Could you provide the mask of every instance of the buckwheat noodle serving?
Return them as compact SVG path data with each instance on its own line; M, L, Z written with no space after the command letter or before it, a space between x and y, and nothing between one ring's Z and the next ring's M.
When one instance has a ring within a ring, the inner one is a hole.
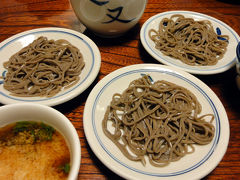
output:
M205 145L211 142L215 133L215 128L212 123L214 116L213 114L208 114L200 115L202 109L200 104L195 95L188 90L182 87L167 81L161 80L152 83L147 74L141 78L132 81L126 90L121 94L117 93L113 95L112 100L106 111L102 124L102 128L104 133L121 151L128 159L135 161L141 161L143 165L147 164L145 158L149 159L150 164L157 167L162 167L167 165L171 162L178 160L187 154L193 153L195 149L194 145Z
M53 96L57 93L64 88L68 88L75 84L79 81L79 76L85 64L81 53L79 49L74 46L67 41L62 39L58 40L49 40L45 37L41 36L30 44L22 49L18 52L10 57L8 61L4 63L4 66L7 70L6 76L4 80L4 88L9 91L15 96L48 96L46 97Z
M159 24L158 30L150 29L149 34L150 39L155 42L155 48L161 51L164 55L172 57L181 60L183 63L194 66L202 66L213 65L217 64L218 60L222 59L227 49L229 37L228 35L219 35L215 32L211 22L207 20L197 21L191 18L187 18L182 15L177 14L172 16L169 18L163 18Z

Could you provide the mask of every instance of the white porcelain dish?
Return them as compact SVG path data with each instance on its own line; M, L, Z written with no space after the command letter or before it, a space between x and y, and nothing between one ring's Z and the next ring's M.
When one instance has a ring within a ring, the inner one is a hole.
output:
M179 68L190 73L195 74L207 75L211 74L215 74L223 72L229 69L235 65L236 61L236 47L240 39L239 35L229 26L223 22L213 17L203 14L195 12L189 11L169 11L157 14L148 19L143 25L141 29L140 36L141 42L143 46L150 55L158 61L164 64ZM215 30L218 28L218 33L229 36L229 43L227 49L227 51L224 56L216 65L210 66L191 66L183 63L179 60L174 59L163 54L155 48L155 44L149 37L148 33L151 28L158 30L158 25L163 18L168 18L174 14L180 14L186 17L192 18L196 20L209 20L212 24Z
M41 36L45 36L49 39L55 39L53 40L61 39L65 39L78 48L82 54L85 62L85 66L80 75L80 80L77 84L72 87L61 92L54 96L49 98L43 97L21 97L11 96L9 91L5 90L2 85L4 82L0 78L0 103L4 104L8 104L24 102L32 102L45 105L52 106L60 104L72 99L82 93L85 89L89 87L96 77L100 69L101 61L100 51L96 45L93 41L83 34L69 29L61 28L52 28L43 28L35 29L23 32L15 35L7 39L0 43L0 58L1 56L0 65L0 76L5 76L6 70L3 66L3 62L8 61L11 55L17 52L24 47L31 43L32 41Z
M77 179L81 161L81 150L80 141L76 130L68 118L58 111L50 107L44 105L33 103L14 103L16 104L5 105L0 107L0 127L13 123L21 121L31 121L42 122L51 126L60 132L64 136L67 143L69 147L71 159L70 166L70 170L68 180L75 180Z
M156 179L160 178L167 179L199 179L205 176L215 168L221 160L225 153L229 142L229 124L226 112L221 102L211 89L201 81L192 75L176 68L163 65L149 64L139 64L125 67L117 70L104 77L93 89L88 98L84 110L83 121L85 134L88 142L91 148L98 158L110 169L117 174L126 179ZM154 81L159 80L166 80L186 88L196 95L203 108L202 113L214 113L215 119L213 123L216 129L214 138L212 142L205 146L196 146L196 150L194 153L187 155L180 160L179 161L170 163L167 167L159 168L151 166L148 162L145 167L139 162L134 162L127 159L113 143L104 135L102 128L102 122L106 109L110 102L114 93L120 93L127 88L130 82L141 77L141 74L149 74Z

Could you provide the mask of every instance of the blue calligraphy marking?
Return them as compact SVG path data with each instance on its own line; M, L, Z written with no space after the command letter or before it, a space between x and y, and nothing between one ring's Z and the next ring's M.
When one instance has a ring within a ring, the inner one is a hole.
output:
M6 70L4 70L6 71L3 71L2 76L4 79L7 71ZM4 83L3 79L1 82L0 80L0 85Z
M217 35L221 35L222 34L220 28L217 27L216 30ZM217 37L219 40L228 41L226 38L221 37Z
M113 12L118 12L116 16L115 17L110 14L106 14L107 16L111 18L111 20L104 22L102 23L110 23L114 21L118 21L124 23L128 23L135 19L136 18L130 19L132 20L127 20L119 19L120 14L121 15L123 8L124 7L119 6L121 7L118 7L114 9L108 9L108 11L112 13Z
M89 0L99 6L102 6L108 3L110 2L108 1L103 1L103 2L96 0Z
M221 31L220 28L217 27L216 30L217 34L220 35L221 35Z
M163 25L166 26L168 25L168 22L163 22Z
M149 79L151 82L152 83L154 83L153 78L151 76L144 73L140 73L140 74L142 77L146 75L147 75Z
M237 57L240 64L240 42L238 42L237 49L236 48Z
M4 70L6 71L3 71L2 76L3 77L5 78L6 72L8 71Z

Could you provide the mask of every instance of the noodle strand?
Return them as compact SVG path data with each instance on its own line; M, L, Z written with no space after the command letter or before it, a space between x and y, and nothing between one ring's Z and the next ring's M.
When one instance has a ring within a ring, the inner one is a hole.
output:
M162 167L167 165L171 162L177 161L187 154L195 152L194 144L202 145L209 144L214 137L215 129L211 122L214 120L213 114L206 114L199 116L202 109L200 104L194 94L193 94L188 90L180 86L163 80L153 83L149 80L149 76L146 75L141 78L132 81L127 89L121 94L114 94L111 102L106 111L102 124L103 132L121 151L128 159L142 162L144 166L146 163L145 157L148 157L149 161L153 166Z
M38 96L45 96L50 97L55 95L64 88L68 88L72 86L78 82L80 78L79 77L80 74L85 65L82 55L78 49L65 40L49 40L45 37L41 36L30 44L19 51L10 57L9 61L5 62L4 66L7 70L6 76L4 80L4 88L12 93L10 95L19 96L27 96L31 97Z

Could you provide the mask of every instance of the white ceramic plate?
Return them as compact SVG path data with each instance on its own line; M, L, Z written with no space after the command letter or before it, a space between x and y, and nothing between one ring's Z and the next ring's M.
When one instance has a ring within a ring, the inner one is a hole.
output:
M0 45L0 58L1 56L0 64L0 75L5 76L6 70L3 66L3 62L8 61L11 55L17 52L21 49L29 44L34 40L41 36L46 36L49 40L52 39L56 40L59 39L65 39L78 48L82 54L85 62L85 66L80 75L80 80L77 84L70 88L62 91L56 95L52 97L48 98L44 97L21 97L11 96L9 91L5 90L2 84L4 83L0 78L0 102L4 104L10 104L20 102L32 102L46 105L51 106L57 105L65 102L73 98L82 93L85 89L89 87L96 77L100 69L101 61L100 51L93 41L83 34L69 29L61 28L40 28L23 32L13 36L3 41Z
M142 179L146 178L155 179L161 178L172 179L198 179L204 177L214 169L221 160L225 153L228 145L229 137L229 122L224 107L218 98L210 88L201 81L192 75L176 68L163 65L149 64L139 64L125 67L117 70L104 77L93 89L88 98L85 106L83 119L85 135L91 148L98 158L110 169L117 174L126 179ZM170 163L167 167L159 168L151 166L149 163L144 167L141 163L128 160L120 151L105 135L102 130L102 122L106 109L110 102L114 93L122 93L128 86L130 82L138 78L140 78L142 73L150 75L154 81L159 80L166 80L187 88L197 96L201 104L203 109L202 113L214 113L215 119L213 123L216 129L215 136L211 143L205 146L196 146L196 150L194 153L187 155L180 160L179 161Z
M140 36L141 41L143 46L150 55L158 61L164 64L179 68L185 71L189 72L193 74L200 74L204 75L221 73L229 69L235 65L236 61L236 47L240 38L236 32L233 29L223 22L217 19L207 15L195 12L187 11L167 11L169 12L160 13L149 18L143 25L141 29ZM221 32L221 34L226 35L230 37L228 46L227 51L224 56L216 65L210 66L191 66L183 63L179 60L174 59L163 54L155 48L155 44L149 37L148 33L151 28L158 30L158 25L163 18L170 18L174 14L181 14L187 17L192 18L196 20L207 20L211 21L212 25L213 25L214 29L219 28Z

